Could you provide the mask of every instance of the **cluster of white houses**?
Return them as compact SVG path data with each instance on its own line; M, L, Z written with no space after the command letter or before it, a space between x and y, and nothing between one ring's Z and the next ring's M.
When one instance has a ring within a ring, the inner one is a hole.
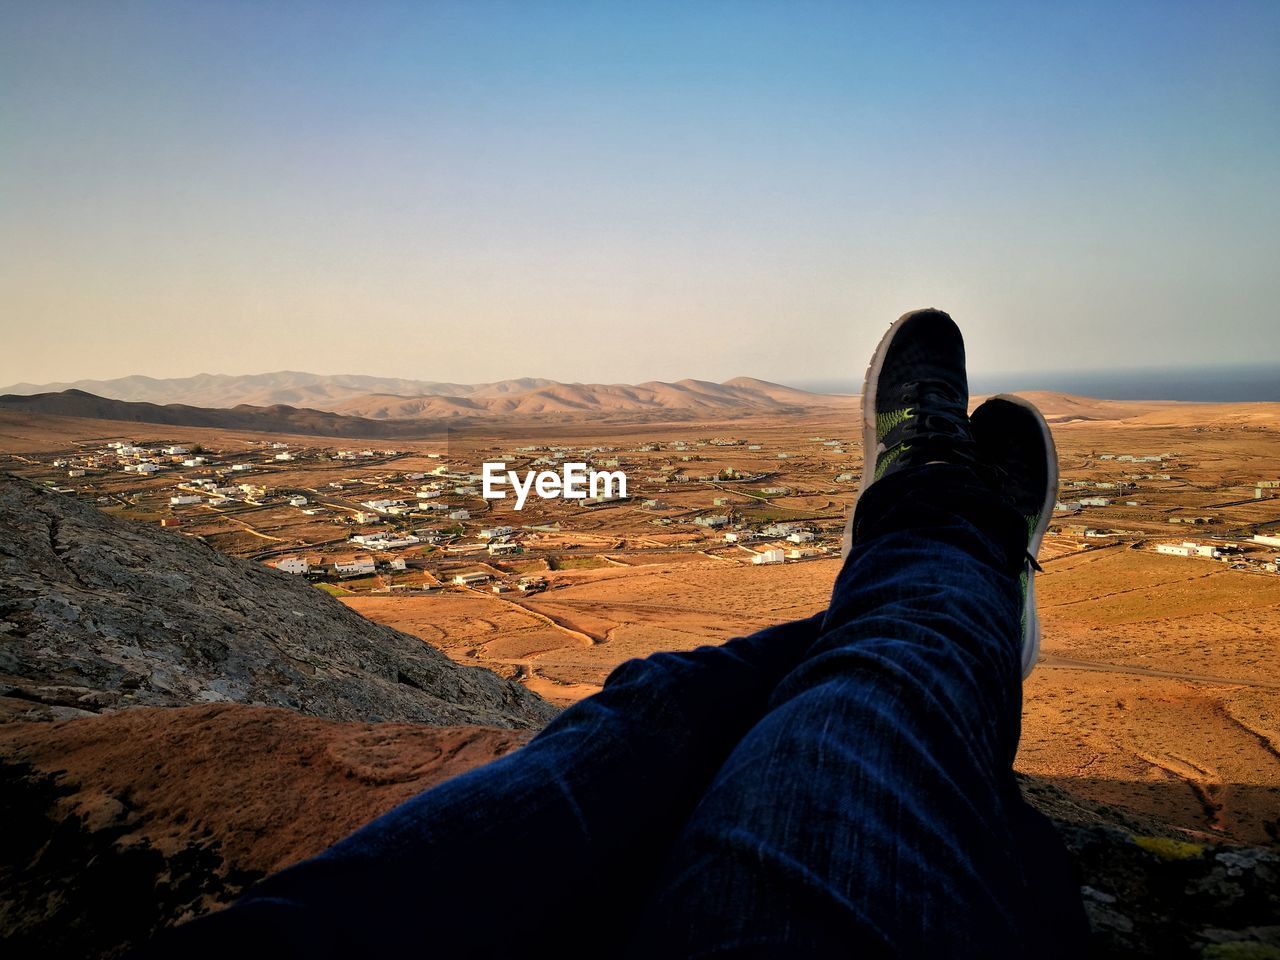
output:
M329 564L334 575L341 578L347 578L373 575L377 568L377 563L371 554L352 554L333 557ZM301 575L322 572L326 563L320 556L289 555L277 558L272 564L276 569L289 574ZM393 570L406 570L407 564L403 557L393 557L386 564Z
M1280 567L1280 556L1272 556L1268 559L1259 560L1255 557L1243 556L1245 545L1225 541L1214 544L1199 543L1192 541L1184 541L1177 544L1164 543L1156 545L1156 552L1162 555L1185 557L1195 557L1229 562L1236 566L1275 573ZM1248 545L1267 547L1280 549L1280 536L1254 535Z

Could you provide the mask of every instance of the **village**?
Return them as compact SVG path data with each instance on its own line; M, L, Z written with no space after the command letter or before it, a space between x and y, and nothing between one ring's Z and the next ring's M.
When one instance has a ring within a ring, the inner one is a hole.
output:
M839 551L843 504L851 500L858 478L848 462L849 442L816 436L785 451L733 437L678 437L629 446L512 443L503 448L449 449L346 449L258 439L220 447L170 439L111 439L45 457L27 456L5 466L65 493L91 500L101 509L200 539L225 552L258 560L283 572L306 577L333 593L431 593L453 588L528 593L547 589L547 573L633 563L645 557L694 552L753 567L822 558ZM604 470L625 471L631 482L627 496L612 493L553 503L533 498L518 512L513 501L482 498L481 458L532 468L584 462Z
M861 459L859 439L764 429L755 435L699 435L666 424L646 435L531 442L527 436L454 436L443 442L406 442L403 449L333 446L314 438L104 438L46 454L14 455L3 467L90 501L103 510L200 539L225 553L252 558L287 574L305 577L333 594L433 594L455 590L521 594L555 589L565 571L632 567L696 555L747 568L837 557L846 512L856 496ZM1280 480L1255 478L1203 483L1200 464L1183 453L1116 453L1063 449L1062 479L1045 555L1050 557L1121 543L1167 556L1216 560L1238 570L1275 574L1280 546ZM627 475L627 493L522 502L482 497L483 464L496 461L514 469L558 468L574 463ZM1180 534L1188 525L1197 531L1194 541Z

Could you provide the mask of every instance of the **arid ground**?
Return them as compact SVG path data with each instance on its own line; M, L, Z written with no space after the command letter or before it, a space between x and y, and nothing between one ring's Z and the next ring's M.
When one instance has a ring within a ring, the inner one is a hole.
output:
M592 449L591 458L617 458L631 481L630 500L597 508L533 500L525 510L446 490L448 500L471 511L444 542L404 551L406 570L321 584L363 615L420 637L461 662L485 665L564 705L591 693L626 658L714 642L822 608L838 569L838 533L856 493L861 457L855 402L842 409L701 423L506 425L451 437L448 444L394 440L397 450L362 464L327 459L328 453L352 442L0 413L0 449L9 455L3 469L52 482L69 482L49 461L115 439L194 443L230 459L258 456L254 480L286 492L304 491L323 510L311 515L272 499L244 509L170 508L176 472L141 479L104 471L70 482L76 494L98 498L103 509L150 523L173 515L182 521L175 534L198 535L225 552L271 561L284 553L349 553L350 514L367 497L413 494L404 477L446 463L461 471L500 457L521 468L539 454L520 447ZM1280 532L1280 490L1258 484L1280 479L1280 405L1107 402L1039 394L1060 448L1063 504L1100 496L1110 502L1056 515L1038 580L1044 639L1041 663L1026 685L1023 739L1017 765L1091 801L1107 803L1207 836L1254 844L1280 841L1280 575L1273 572L1278 548L1252 543L1252 535ZM786 563L753 565L752 554L783 537L733 544L695 518L721 514L742 530L793 521L815 535ZM514 526L521 553L497 558L487 554L480 528ZM1188 541L1221 549L1219 558L1158 555L1155 546ZM259 454L266 442L289 442L299 460L272 465ZM493 592L490 585L530 577L545 579L547 590ZM455 572L488 572L492 581L476 587L451 584ZM725 469L752 479L719 481Z

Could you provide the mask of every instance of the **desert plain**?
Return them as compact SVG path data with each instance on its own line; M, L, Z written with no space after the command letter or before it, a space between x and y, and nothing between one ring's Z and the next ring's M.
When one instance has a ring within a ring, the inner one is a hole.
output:
M356 440L0 411L0 468L62 490L119 516L203 539L220 551L274 565L283 557L309 558L309 578L359 614L421 638L461 663L486 667L564 706L596 691L614 666L631 657L713 643L822 609L840 567L839 534L856 497L862 458L857 400L842 398L813 409L694 421L503 418L424 440ZM1258 845L1280 841L1280 575L1274 571L1280 548L1253 540L1280 533L1280 405L1102 401L1056 394L1030 394L1051 422L1061 462L1060 504L1041 555L1038 591L1044 636L1040 663L1025 685L1023 731L1016 768L1060 786L1067 795L1189 835ZM478 496L469 480L484 459L515 466L579 458L627 472L628 499L593 504L531 499L524 510ZM67 464L91 459L108 443L199 448L207 463L141 476L92 466L69 478ZM170 502L194 478L220 476L235 462L259 493L220 505ZM410 545L377 550L371 573L337 576L331 563L362 549L351 536L416 536ZM364 504L384 500L413 504L419 491L445 508L372 517ZM1189 542L1205 548L1186 556L1157 552ZM781 551L782 563L755 559L770 549Z

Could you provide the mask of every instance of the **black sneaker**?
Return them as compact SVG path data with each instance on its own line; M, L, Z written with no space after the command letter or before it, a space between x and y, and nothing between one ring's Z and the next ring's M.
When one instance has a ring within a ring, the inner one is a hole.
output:
M973 463L975 454L967 416L968 392L963 336L948 314L932 308L907 313L892 324L882 339L870 362L863 388L863 466L859 497L884 477L905 468L931 462ZM844 530L844 555L852 548L852 514Z
M1020 578L1024 602L1022 621L1023 678L1030 674L1039 656L1040 628L1035 599L1034 574L1039 568L1036 558L1056 502L1058 483L1058 464L1055 445L1046 421L1035 406L1026 400L1011 395L1000 395L988 399L975 410L971 418L972 431L980 462L997 477L1002 491L1025 520L1027 528L1027 556Z

